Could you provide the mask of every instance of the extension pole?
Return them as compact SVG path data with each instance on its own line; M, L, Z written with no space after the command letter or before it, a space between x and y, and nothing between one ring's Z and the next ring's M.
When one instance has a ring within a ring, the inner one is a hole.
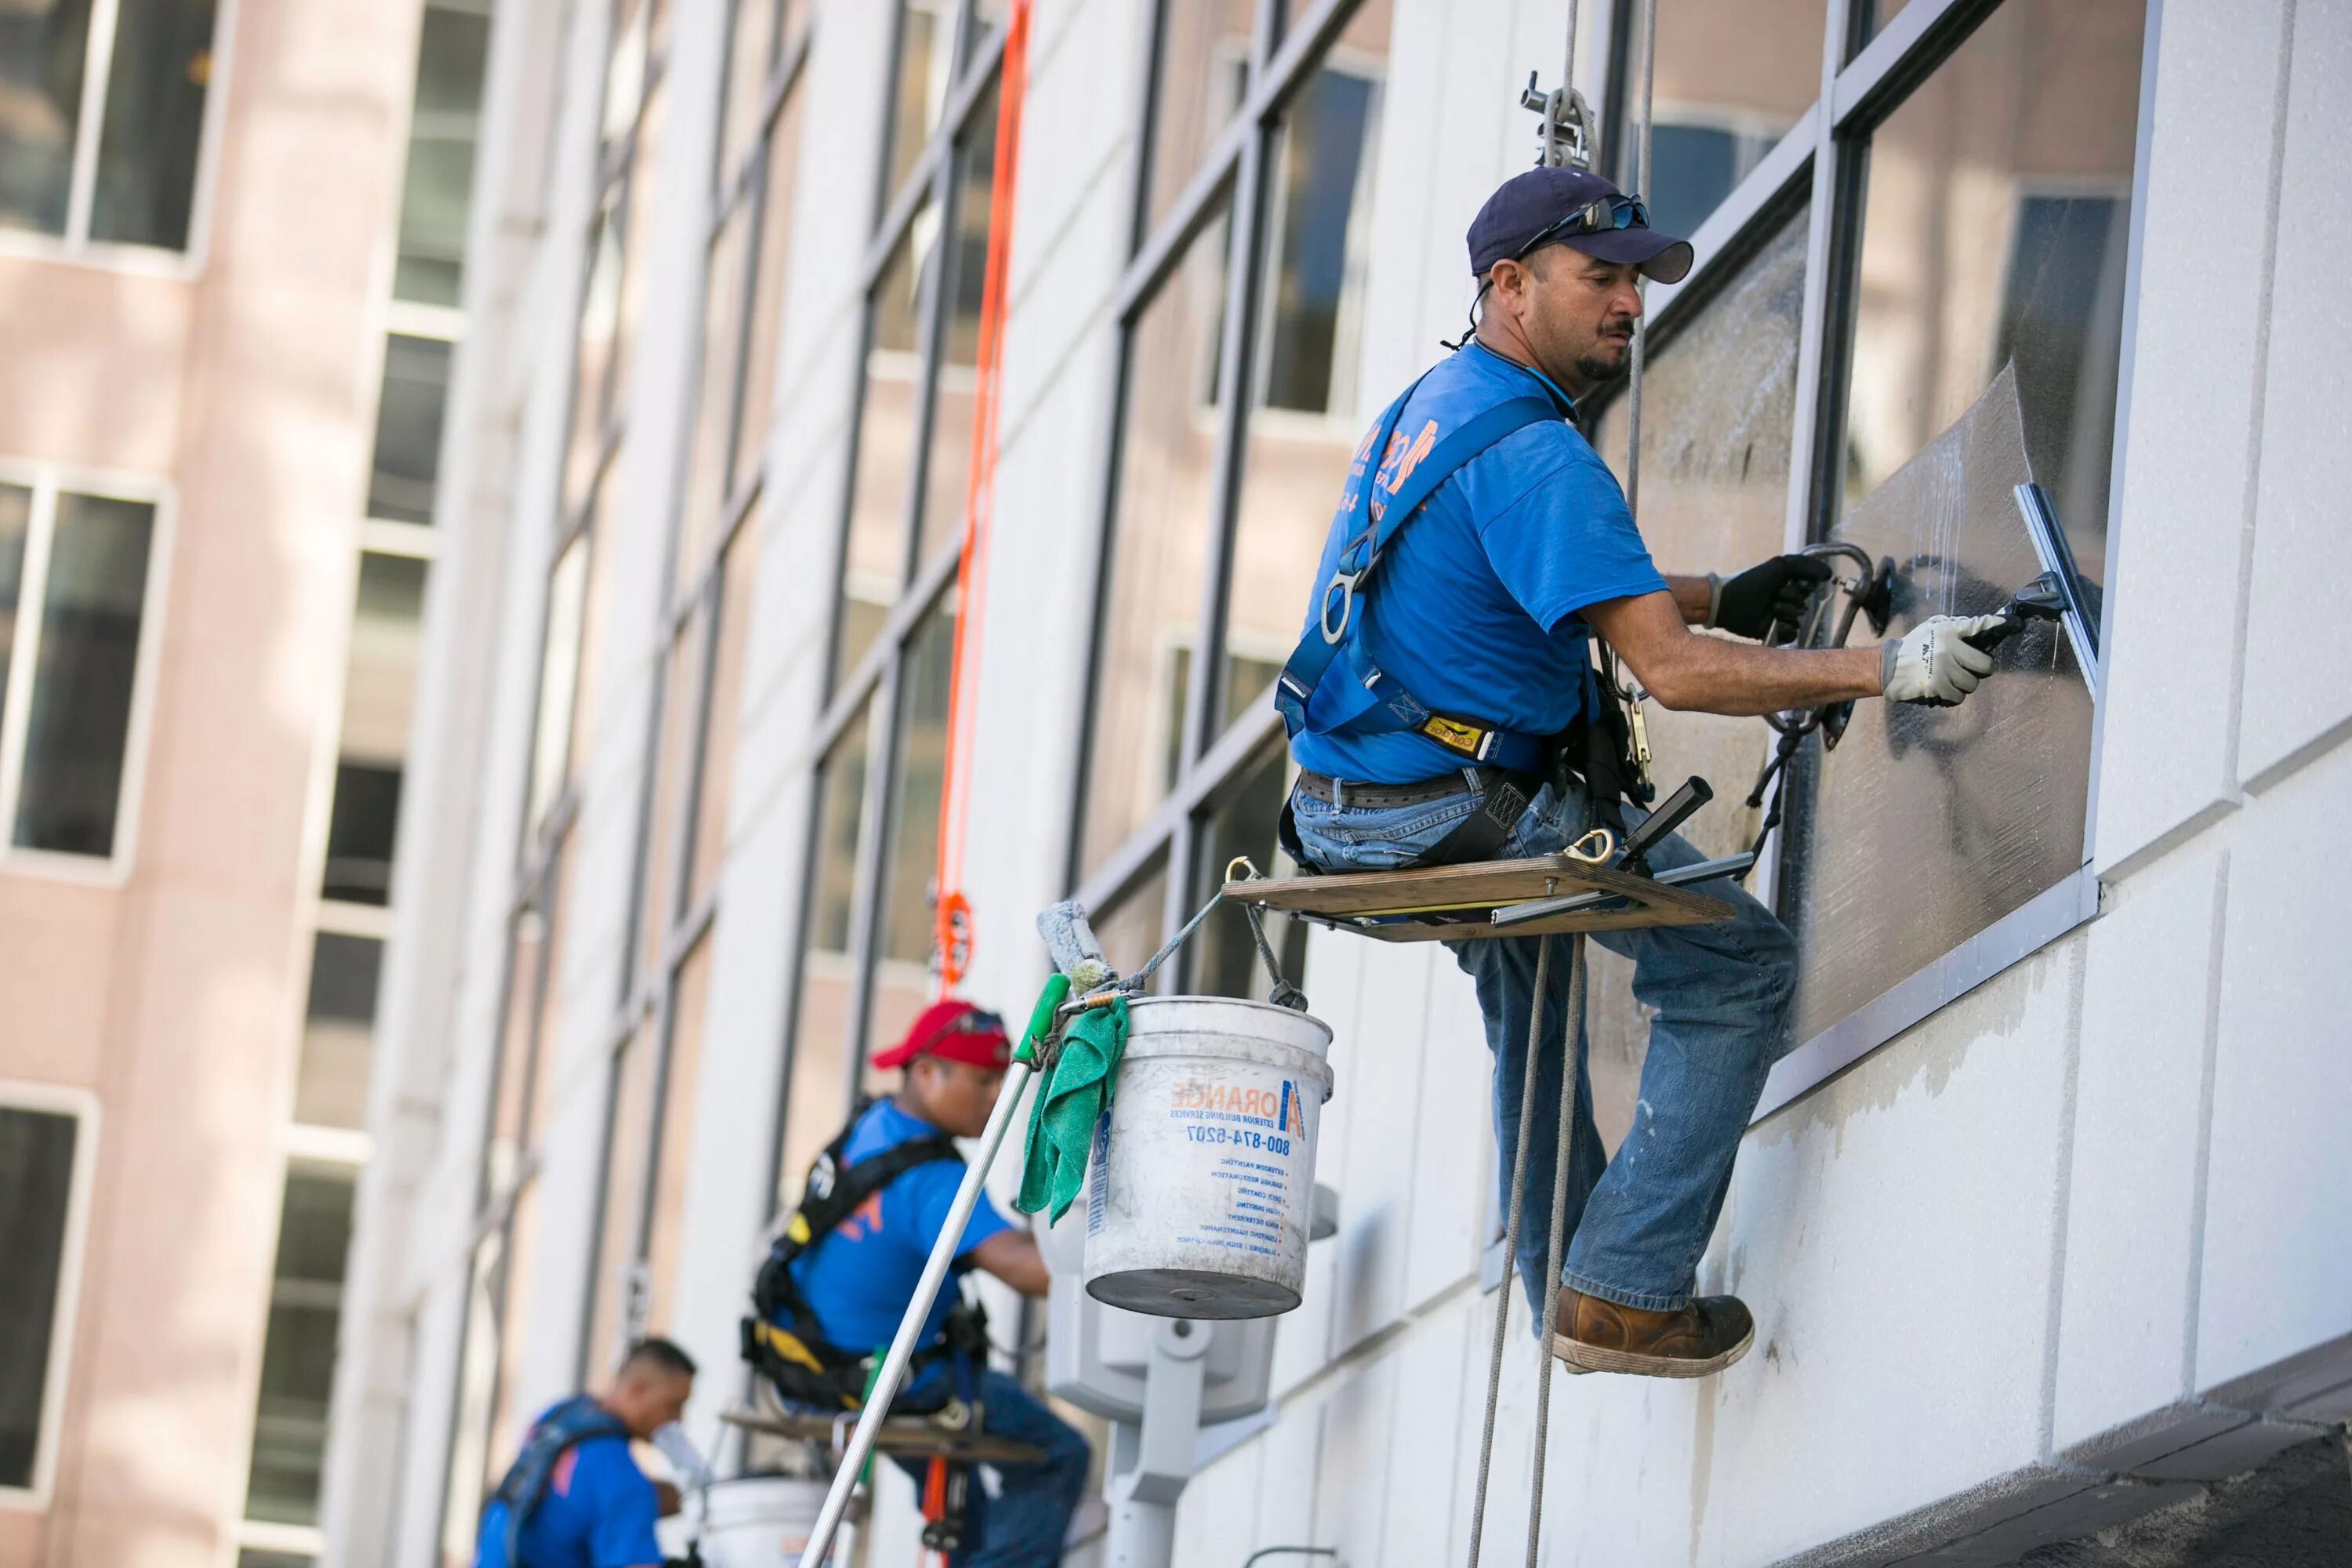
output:
M982 1141L982 1153L966 1168L946 1221L866 1399L840 1468L836 1473L801 1560L814 1568L823 1568L860 1473L874 1447L893 1399L899 1390L925 1322L945 1280L968 1221L977 1204L985 1178L1018 1110L1025 1086L1034 1070L1034 1062L1017 1058L1011 1065Z

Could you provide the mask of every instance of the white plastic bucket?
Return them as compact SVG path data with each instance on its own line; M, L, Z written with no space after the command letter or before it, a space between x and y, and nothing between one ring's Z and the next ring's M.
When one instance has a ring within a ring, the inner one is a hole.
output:
M707 1568L795 1568L812 1534L827 1491L825 1480L787 1476L751 1476L714 1483L702 1493L701 1555Z
M1084 1277L1089 1295L1110 1305L1152 1315L1211 1320L1265 1317L1291 1310L1300 1304L1311 1215L1316 1142L1321 1108L1331 1093L1328 1026L1307 1015L1262 1003L1184 995L1135 1001L1112 1105L1097 1125L1089 1169Z

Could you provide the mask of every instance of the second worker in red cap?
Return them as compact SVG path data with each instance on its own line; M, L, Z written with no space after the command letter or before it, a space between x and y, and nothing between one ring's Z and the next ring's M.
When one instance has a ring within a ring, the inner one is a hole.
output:
M754 1293L759 1317L746 1321L747 1353L788 1402L833 1412L858 1407L870 1372L892 1340L946 1223L965 1167L953 1140L981 1135L995 1105L1010 1063L1011 1043L1001 1017L962 1000L944 1000L924 1010L899 1043L872 1058L874 1067L903 1070L898 1090L863 1108L810 1169L802 1201L763 1267ZM1063 1542L1090 1467L1087 1441L1013 1377L988 1367L988 1343L979 1310L950 1288L936 1302L895 1412L935 1412L956 1401L979 1412L983 1431L1040 1450L1036 1462L992 1465L998 1488L965 1487L952 1568L1045 1568L1061 1561ZM1034 1237L1005 1218L982 1192L953 1256L956 1278L977 1267L1031 1298L1047 1294L1049 1275ZM921 1462L899 1460L922 1485Z

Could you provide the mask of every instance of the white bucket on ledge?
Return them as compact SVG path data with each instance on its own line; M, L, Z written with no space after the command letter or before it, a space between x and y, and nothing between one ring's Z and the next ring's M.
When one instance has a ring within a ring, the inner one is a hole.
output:
M1331 1093L1330 1029L1311 1016L1262 1003L1215 997L1142 998L1129 1004L1129 1030L1111 1108L1098 1122L1089 1164L1084 1279L1089 1295L1112 1306L1153 1315L1209 1320L1257 1318L1289 1311L1300 1303L1312 1212L1316 1144L1321 1108Z

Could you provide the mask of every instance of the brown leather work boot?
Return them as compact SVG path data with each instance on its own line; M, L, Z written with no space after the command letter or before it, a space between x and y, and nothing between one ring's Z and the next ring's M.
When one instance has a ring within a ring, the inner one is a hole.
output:
M1693 1379L1716 1373L1738 1361L1752 1345L1754 1321L1743 1303L1732 1296L1696 1298L1679 1311L1666 1312L1632 1308L1563 1288L1559 1297L1559 1326L1551 1349L1574 1372L1606 1372Z

